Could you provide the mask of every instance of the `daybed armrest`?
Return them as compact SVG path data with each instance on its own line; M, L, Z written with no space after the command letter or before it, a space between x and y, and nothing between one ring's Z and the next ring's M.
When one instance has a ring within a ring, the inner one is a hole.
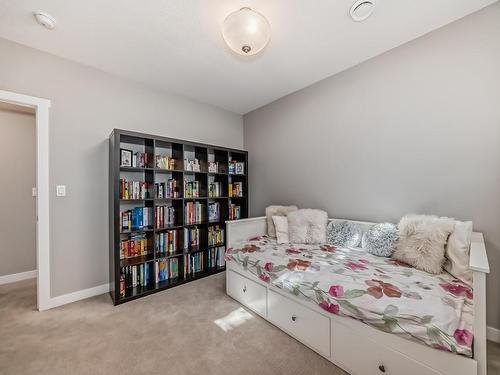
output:
M470 256L469 267L473 273L474 331L474 359L477 361L478 369L477 375L487 375L487 344L486 301L486 274L490 272L483 234L478 232L473 232L471 237Z
M476 271L486 273L490 272L487 254L486 251L483 234L479 232L473 232L471 238L470 255L470 259L469 266L472 271Z
M226 221L227 241L227 248L232 247L236 243L240 241L245 241L252 237L257 236L262 236L266 234L267 229L266 218L264 217L256 217L254 218L250 218L230 221Z

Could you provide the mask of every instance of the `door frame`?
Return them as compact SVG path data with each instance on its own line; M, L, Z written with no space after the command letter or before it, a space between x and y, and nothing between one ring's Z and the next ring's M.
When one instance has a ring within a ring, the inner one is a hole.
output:
M37 189L36 204L36 248L37 280L37 307L39 311L49 309L51 297L50 288L50 219L49 212L50 208L49 201L49 117L50 100L37 97L20 94L8 91L0 90L0 102L4 102L34 109L36 118L36 185Z

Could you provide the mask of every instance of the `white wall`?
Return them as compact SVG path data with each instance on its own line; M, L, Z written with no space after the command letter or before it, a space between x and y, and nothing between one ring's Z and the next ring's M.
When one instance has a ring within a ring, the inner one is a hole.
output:
M151 90L141 85L42 52L0 39L0 89L51 99L50 123L51 249L51 293L52 297L108 283L108 137L113 127L238 148L243 146L243 131L242 116L177 96ZM67 187L67 198L55 198L55 187L64 183Z
M35 175L35 144L35 114L20 111L14 106L4 106L0 105L0 174L1 178L0 203L0 276L9 275L36 270L36 198L32 196L32 188L36 186Z
M430 213L474 220L474 230L484 231L492 272L488 279L488 325L500 328L500 300L497 295L500 282L500 6L499 3L355 67L288 96L244 116L245 145L249 153L251 215L261 215L268 204L296 204L302 207L316 207L326 209L330 216L373 221L397 221L403 215L411 212Z

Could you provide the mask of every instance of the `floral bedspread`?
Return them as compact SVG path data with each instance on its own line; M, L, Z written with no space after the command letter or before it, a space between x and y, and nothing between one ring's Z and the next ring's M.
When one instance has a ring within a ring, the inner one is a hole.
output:
M331 245L278 245L275 240L265 237L256 237L226 251L226 260L234 263L268 283L311 301L330 313L352 317L383 331L393 333L436 348L468 356L472 356L473 328L473 290L447 273L432 275L391 259L373 256L362 249L354 248L337 248Z

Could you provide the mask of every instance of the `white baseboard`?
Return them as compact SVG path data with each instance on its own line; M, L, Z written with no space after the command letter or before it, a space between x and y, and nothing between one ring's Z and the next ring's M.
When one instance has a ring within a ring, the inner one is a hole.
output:
M489 326L487 328L487 339L494 342L500 343L500 330L496 328Z
M0 276L0 285L7 284L19 281L36 278L37 276L37 271L35 270L31 270L33 271L29 271L13 274L2 276Z
M78 291L51 298L50 299L47 306L41 306L40 311L46 310L74 302L92 297L103 294L109 292L109 284L104 284L99 286Z

